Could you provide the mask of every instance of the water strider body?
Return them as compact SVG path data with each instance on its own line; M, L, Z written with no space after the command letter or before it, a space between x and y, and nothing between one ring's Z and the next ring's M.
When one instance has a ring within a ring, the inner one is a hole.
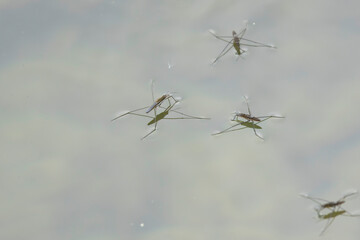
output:
M237 56L238 55L241 55L242 54L240 46L240 39L237 35L235 31L232 31L233 39L233 46L236 51Z
M340 200L342 201L330 202L326 203L321 205L321 209L328 208L333 208L341 205L345 203L345 202L344 200Z
M233 29L232 34L232 36L220 36L215 34L214 32L210 31L209 32L216 38L227 43L226 45L220 53L215 59L212 63L213 64L215 63L223 56L233 48L236 50L235 54L239 56L243 54L247 50L242 49L241 46L254 47L260 47L277 48L274 46L247 39L243 37L247 29L245 26L245 28L238 33L238 34ZM240 41L242 40L246 42L245 43Z
M343 205L346 201L345 200L349 197L358 194L358 192L356 191L352 191L348 193L343 195L339 200L335 201L330 201L320 198L315 197L311 197L306 194L301 194L299 195L303 197L309 199L318 204L317 209L320 211L324 209L333 208Z
M320 214L320 212L317 212L319 220L320 219L329 219L334 218L341 215L345 214L348 211L344 210L340 210L338 211L331 211L330 213L324 214Z
M236 112L235 111L235 115L233 120L235 120L235 118L240 117L241 117L249 121L260 122L261 120L260 118L252 116L249 114L242 113Z
M233 126L229 127L222 131L215 133L211 134L214 135L218 135L224 133L240 130L247 128L249 128L253 129L255 135L261 139L263 140L263 136L262 138L257 132L256 129L262 129L258 124L267 120L271 118L283 118L285 117L269 115L271 116L252 116L251 111L246 97L244 97L248 109L248 113L234 112L234 116L232 120L231 121L237 122ZM234 128L240 125L244 127L236 128ZM242 118L246 120L246 121L241 120L238 118Z
M183 113L172 108L174 108L174 107L180 100L175 99L172 94L164 94L160 97L158 99L154 100L153 88L153 84L151 84L151 87L153 103L151 106L149 106L129 111L114 118L112 121L116 120L127 115L133 115L152 119L151 120L147 125L151 126L150 125L154 124L154 126L152 130L143 137L140 139L143 139L147 137L157 130L157 124L160 120L165 119L173 119L171 120L178 119L210 119L208 118L191 116ZM167 117L167 115L171 112L175 113L179 115L181 116L175 117ZM168 100L169 105L166 107L161 106L162 103L167 100ZM148 115L153 109L154 111L154 116L152 117ZM144 112L147 114L142 113L137 113L140 111L145 111L143 110L148 109ZM157 113L157 109L161 109L159 113Z
M303 197L309 199L318 204L318 205L315 209L317 215L320 220L327 220L326 224L325 225L321 231L320 234L321 235L325 232L335 219L336 217L341 216L357 217L360 215L355 215L350 213L341 206L345 203L345 199L358 193L359 192L355 191L347 194L346 194L338 200L336 201L330 201L320 198L311 197L306 194L301 194L299 195Z
M321 235L325 233L325 232L334 221L336 217L341 216L354 217L358 217L358 215L355 215L350 213L344 209L339 205L337 205L333 208L330 208L328 213L324 214L320 214L320 211L322 210L315 210L317 213L319 219L322 220L327 220L326 224L325 225L321 231L319 235Z
M167 94L165 94L163 95L159 98L155 100L153 104L147 109L146 113L148 113L154 109L162 104L165 100L170 98L171 97L173 98L176 103L177 99L176 101L172 96L173 95Z

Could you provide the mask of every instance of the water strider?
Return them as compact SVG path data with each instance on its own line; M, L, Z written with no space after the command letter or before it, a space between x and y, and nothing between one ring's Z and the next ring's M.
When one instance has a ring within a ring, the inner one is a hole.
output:
M217 135L230 132L241 130L247 128L252 128L256 136L263 140L263 136L262 138L257 132L256 129L262 129L262 128L259 124L271 118L285 118L281 116L276 116L272 115L268 116L253 116L250 109L246 96L244 98L247 105L248 113L234 112L234 116L232 120L230 120L237 123L233 125L226 129L216 133L211 134L213 135ZM237 128L235 127L242 125L241 126L243 127ZM241 118L245 120L247 121L245 121L241 120Z
M154 101L153 87L153 83L151 83L151 88L153 103L152 105L144 107L130 111L125 112L125 113L118 116L111 120L112 121L116 120L127 115L133 115L152 119L147 125L149 126L154 124L154 128L148 133L144 137L140 138L143 139L147 137L157 130L157 125L160 120L165 119L172 119L170 120L179 119L208 119L210 118L199 117L188 115L174 109L173 109L176 104L180 102L180 100L175 98L171 93L167 93L158 98ZM174 113L182 117L166 117L170 112ZM166 107L160 106L167 100L168 106ZM152 110L154 114L153 117L148 115ZM147 109L144 113L137 113L144 110ZM157 111L162 111L158 114Z
M317 217L321 220L325 220L327 221L320 233L320 235L324 234L324 233L338 216L359 217L360 215L354 214L352 214L346 210L342 207L348 197L356 195L359 192L355 191L353 191L344 195L339 199L336 201L329 201L321 198L311 197L309 195L305 194L301 194L299 195L310 200L316 203L317 205L315 208L316 214L317 212Z
M235 53L236 55L241 56L247 50L242 49L241 46L254 47L261 47L276 48L275 46L262 43L248 39L244 38L245 32L247 31L247 26L238 33L234 31L232 31L232 36L220 36L216 34L212 31L211 30L209 31L214 37L227 43L223 49L211 64L215 64L219 59L225 55L233 48L234 48L236 52Z

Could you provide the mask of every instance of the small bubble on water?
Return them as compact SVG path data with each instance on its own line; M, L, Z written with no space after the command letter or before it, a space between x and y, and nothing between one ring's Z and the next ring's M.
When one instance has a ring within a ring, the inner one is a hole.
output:
M140 223L140 227L144 227L144 223Z

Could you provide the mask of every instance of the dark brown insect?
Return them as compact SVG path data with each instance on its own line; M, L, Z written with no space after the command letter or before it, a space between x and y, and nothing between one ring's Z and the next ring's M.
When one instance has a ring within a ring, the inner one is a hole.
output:
M354 191L344 195L343 197L336 201L329 201L321 198L317 198L311 197L306 194L301 194L299 195L303 197L309 199L318 204L318 205L315 209L320 220L327 220L327 221L324 227L320 233L320 235L322 235L332 223L338 215L339 216L343 216L358 217L359 215L352 214L345 210L342 206L345 202L345 199L358 193L357 191Z
M150 106L145 107L126 112L114 118L112 121L116 120L123 117L127 115L133 115L141 117L149 118L152 120L146 125L152 125L155 127L141 139L143 139L147 137L157 130L157 125L160 120L165 119L208 119L210 118L199 117L188 115L181 112L172 108L180 101L172 96L170 93L164 94L160 97L154 101L153 86L153 81L151 84L151 90L152 94L153 104ZM174 113L178 115L178 117L168 117L170 112ZM161 106L164 101L168 100L168 107ZM153 109L154 116L149 116L149 114ZM143 111L147 109L144 114L138 111Z
M240 113L235 113L235 116L241 117L249 121L256 121L258 122L262 120L257 117L251 116L250 114Z
M354 191L346 194L338 200L336 201L329 201L321 198L311 197L306 194L301 194L299 195L303 197L309 199L318 204L318 205L317 209L320 211L324 209L334 208L340 206L345 203L345 199L358 193L357 191Z
M226 45L220 53L215 59L212 63L212 64L216 63L219 59L225 55L233 48L237 51L236 52L235 54L239 56L245 52L247 51L243 49L242 50L241 46L254 47L258 47L277 48L274 46L265 44L248 39L247 39L243 37L247 29L247 27L243 28L238 34L234 31L232 31L232 36L222 36L216 35L213 31L209 31L212 35L218 39L227 43ZM240 41L242 40L246 42L245 43Z
M248 109L248 113L234 112L234 118L231 120L237 122L236 124L222 131L213 134L211 135L216 135L233 131L241 130L246 128L250 128L253 129L255 135L261 139L263 139L257 132L255 129L262 129L258 124L267 120L271 118L284 118L280 116L264 116L258 117L252 116L248 102L246 97L244 97ZM246 120L247 121L243 121L238 118L242 118ZM234 128L238 126L240 125L243 127L238 128Z
M345 203L345 201L343 200L338 200L340 201L333 202L329 202L321 205L322 210L324 208L333 208L337 206L339 206Z

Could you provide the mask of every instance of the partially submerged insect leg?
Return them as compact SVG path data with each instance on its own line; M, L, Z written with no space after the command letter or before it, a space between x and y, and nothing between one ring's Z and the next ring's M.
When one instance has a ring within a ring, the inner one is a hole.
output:
M307 194L303 193L298 195L300 195L300 196L308 199L314 202L320 206L324 203L321 202L320 201L326 202L325 203L328 202L330 202L324 199L311 197ZM261 120L263 121L267 120L265 119L266 120Z
M345 200L347 198L355 195L359 193L358 192L357 190L353 190L353 191L347 193L343 195L343 197L338 201L342 200Z
M218 132L212 134L213 136L222 134L236 131L245 129L246 128L248 127L243 127L234 129L230 129L235 127L239 125L240 125L240 123L235 125L234 125L222 131Z
M176 101L171 107L169 110L169 111L174 112L178 114L186 117L187 118L182 117L178 118L165 118L168 119L201 119L208 120L211 118L202 117L198 117L182 113L182 112L175 110L170 110L174 105L175 107Z
M257 47L262 47L275 48L276 50L276 46L271 45L267 44L266 44L259 42L244 38L242 38L240 39L248 42L255 43L253 44L242 43L240 44L244 46ZM255 44L257 45L254 45Z
M147 117L146 115L138 114L134 113L134 112L142 110L147 108L149 107L144 107L142 108L137 109L130 111L129 111L116 117L111 120L112 121L116 120L124 116L129 114L141 116Z
M242 124L240 123L238 123L225 129L219 132L217 132L210 135L214 135L212 136L217 135L219 135L220 134L229 132L239 130L244 129L247 127L243 127L239 129L233 129L233 128L238 126Z
M254 125L256 123L252 122L253 126L253 127L252 127L254 132L256 136L263 140L265 139L259 135L258 134L254 127Z
M155 124L153 130L152 130L147 134L143 137L140 139L143 140L144 139L157 130L157 120L156 115L157 117L156 108L154 108L154 112L155 118L154 116L155 122Z
M328 228L333 222L335 219L336 218L333 218L329 219L331 218L327 219L327 222L322 230L319 235L319 236L323 235Z
M247 30L247 25L243 30L239 32L240 33L235 36L239 37L240 40L244 38L243 37L245 33Z
M231 40L224 48L220 53L215 59L212 63L213 64L214 64L223 56L229 51L231 50L233 46L229 44L232 44L233 40Z
M231 43L231 40L229 41L224 38L233 38L233 36L220 36L210 30L209 29L209 33L210 33L216 38L225 42L230 43Z

